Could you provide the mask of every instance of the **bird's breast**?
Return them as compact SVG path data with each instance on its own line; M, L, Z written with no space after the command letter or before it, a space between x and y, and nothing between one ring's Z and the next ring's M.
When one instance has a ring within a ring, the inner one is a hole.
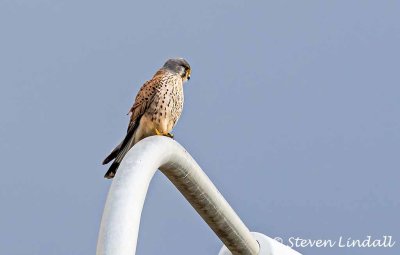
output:
M164 85L161 86L157 89L154 101L152 105L151 115L151 120L156 128L161 132L167 133L171 131L175 125L179 118L182 112L183 108L184 96L183 91L182 80L174 77L169 77L169 79L165 81Z

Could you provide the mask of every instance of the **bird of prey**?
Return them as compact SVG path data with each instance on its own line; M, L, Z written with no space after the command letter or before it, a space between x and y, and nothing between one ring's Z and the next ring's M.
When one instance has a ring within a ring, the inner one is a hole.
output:
M123 158L132 146L142 139L149 136L156 135L163 135L173 138L173 135L170 133L178 120L183 109L184 94L183 93L183 83L190 79L191 71L189 63L184 58L168 59L163 66L155 73L152 79L144 83L137 95L135 101L128 114L131 114L126 136L120 144L103 160L103 166L113 160L114 160L104 177L110 179L114 177L119 166Z

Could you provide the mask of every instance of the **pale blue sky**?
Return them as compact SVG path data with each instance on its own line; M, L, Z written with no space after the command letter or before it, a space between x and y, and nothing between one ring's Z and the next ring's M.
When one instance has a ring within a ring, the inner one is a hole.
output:
M177 141L184 145L203 168L250 229L272 236L335 239L340 236L356 238L371 236L393 235L398 244L390 249L299 248L305 254L381 254L398 254L400 245L400 199L400 129L400 5L398 1L197 1L166 1L160 2L72 0L2 0L0 4L0 151L3 175L0 181L0 254L14 255L37 254L80 255L95 253L99 224L110 182L102 178L107 168L99 165L103 158L123 136L128 122L127 112L138 89L169 57L183 56L193 67L192 78L185 88L185 110L174 132ZM163 174L157 174L151 185L143 214L137 254L217 254L222 244Z

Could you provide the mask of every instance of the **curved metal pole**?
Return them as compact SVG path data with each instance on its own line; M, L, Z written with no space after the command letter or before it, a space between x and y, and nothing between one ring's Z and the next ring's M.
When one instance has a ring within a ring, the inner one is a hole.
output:
M97 247L97 255L122 255L135 254L140 221L141 213L150 181L158 168L164 173L185 197L216 234L229 250L234 254L254 255L258 254L259 246L256 240L207 176L184 148L172 139L158 136L153 136L144 139L135 145L127 154L122 162L110 188L102 218Z

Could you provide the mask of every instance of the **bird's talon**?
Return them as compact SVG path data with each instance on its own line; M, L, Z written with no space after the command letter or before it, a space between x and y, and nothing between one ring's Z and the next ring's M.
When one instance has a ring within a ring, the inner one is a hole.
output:
M174 137L174 135L170 133L164 133L160 132L156 127L155 130L156 135L160 135L168 137L173 139Z
M156 135L163 135L161 132L160 133L156 127L155 131Z

